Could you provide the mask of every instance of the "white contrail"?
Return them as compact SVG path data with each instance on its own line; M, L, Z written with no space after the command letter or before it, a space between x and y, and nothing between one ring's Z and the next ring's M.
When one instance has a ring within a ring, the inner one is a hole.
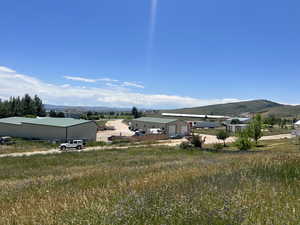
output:
M150 25L149 30L148 43L148 47L147 52L148 50L147 57L148 70L150 70L150 69L152 62L152 53L154 42L155 30L156 26L156 22L157 10L158 0L149 0L151 1L150 14Z

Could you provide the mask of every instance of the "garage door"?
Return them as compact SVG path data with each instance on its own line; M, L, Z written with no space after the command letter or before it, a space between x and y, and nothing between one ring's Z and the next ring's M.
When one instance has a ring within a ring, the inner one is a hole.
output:
M181 135L187 135L188 131L188 129L187 125L185 125L181 127Z
M169 126L169 136L175 135L176 133L176 125L171 125L173 126Z

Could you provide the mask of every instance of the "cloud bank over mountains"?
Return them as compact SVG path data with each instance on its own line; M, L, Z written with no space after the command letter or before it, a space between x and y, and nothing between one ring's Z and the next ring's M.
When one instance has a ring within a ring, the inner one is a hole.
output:
M0 66L0 98L5 99L9 98L11 96L21 96L27 93L32 95L37 94L43 99L45 103L52 104L68 105L93 106L124 107L129 107L136 106L146 108L171 108L190 107L240 101L237 99L201 99L190 97L163 94L159 93L151 94L147 94L137 91L145 88L145 86L138 82L120 81L110 78L101 78L95 79L76 76L64 76L60 85L49 83L32 76L21 74L7 67ZM72 81L80 83L77 85L65 83L66 79ZM81 84L95 85L93 86L85 86ZM97 85L98 82L105 86Z

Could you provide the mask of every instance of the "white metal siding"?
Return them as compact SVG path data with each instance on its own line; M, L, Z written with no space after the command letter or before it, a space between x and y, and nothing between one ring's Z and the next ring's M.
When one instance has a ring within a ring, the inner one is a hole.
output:
M181 133L179 134L183 135L187 135L188 131L188 129L187 125L183 125L182 127L181 125Z
M176 125L170 125L168 129L169 130L168 134L169 132L169 136L175 135L176 133Z

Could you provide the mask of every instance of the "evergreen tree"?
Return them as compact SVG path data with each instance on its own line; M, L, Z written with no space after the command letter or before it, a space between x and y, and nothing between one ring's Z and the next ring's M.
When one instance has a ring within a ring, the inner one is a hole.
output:
M60 113L57 113L57 117L60 118L64 118L65 116L66 115L62 112L58 112Z
M38 116L46 116L46 113L41 99L36 95L35 95L33 99L27 94L22 98L18 97L10 97L9 100L1 101L0 102L0 118L16 116L20 117L23 116L29 116L33 117Z
M49 117L57 117L57 115L55 111L54 110L50 110L49 115Z
M46 116L46 112L43 104L41 99L36 95L35 94L34 99L35 108L37 116L43 117Z
M139 113L137 108L135 107L133 107L131 113L132 111L132 114L134 118L138 118L139 117Z

